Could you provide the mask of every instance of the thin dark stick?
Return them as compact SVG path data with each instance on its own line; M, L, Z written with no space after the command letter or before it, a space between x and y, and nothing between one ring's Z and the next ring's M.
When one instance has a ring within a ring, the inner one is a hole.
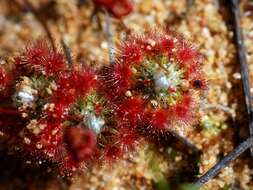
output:
M253 145L253 135L243 142L238 146L231 152L228 154L219 162L209 170L202 176L199 178L195 184L199 186L200 186L204 184L213 178L224 168L230 163L234 160L249 148Z
M241 71L242 80L243 90L245 101L246 110L248 118L248 121L250 136L253 136L253 120L252 107L252 103L250 91L249 71L247 64L246 53L244 52L246 52L244 44L243 35L240 25L240 12L239 1L237 0L230 0L232 14L233 14L235 38L236 42L238 55ZM253 147L251 147L251 155L253 159Z
M189 140L184 137L180 135L175 131L171 129L169 129L170 134L172 135L181 142L193 151L196 152L200 152L200 149L197 148L196 145L195 145L189 141Z
M105 29L108 46L109 54L109 62L112 64L114 61L113 42L113 35L111 23L111 19L109 14L105 9L106 17L106 25Z
M245 97L245 104L248 118L250 135L251 135L247 140L242 143L231 152L227 155L219 162L213 167L209 170L201 177L199 179L196 183L196 185L202 185L207 182L213 178L224 168L249 148L251 148L251 154L253 157L253 121L252 106L252 102L250 92L249 71L248 69L246 57L242 31L241 32L240 21L240 13L239 4L238 0L230 0L231 9L233 17L234 23L235 28L234 26L235 37L237 48L238 56L241 69L242 81L244 97Z
M36 18L40 23L44 29L47 35L52 47L55 52L56 48L53 37L50 31L46 21L42 18L40 13L38 11L29 1L30 0L22 0L22 1L25 5L26 7L27 5L28 10L31 11ZM22 2L21 4L19 0L14 0L14 1L21 9L24 8Z
M61 43L65 56L66 59L70 68L71 67L73 66L73 62L70 49L64 41L65 40L61 39Z

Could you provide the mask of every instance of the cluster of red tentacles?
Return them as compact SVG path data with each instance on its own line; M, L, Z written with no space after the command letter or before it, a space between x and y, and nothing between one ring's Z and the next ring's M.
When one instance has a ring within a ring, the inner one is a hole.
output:
M194 116L195 110L198 106L200 96L207 86L207 81L203 78L203 74L201 68L202 60L201 56L195 48L188 42L182 38L160 31L157 32L149 31L143 35L132 36L119 47L120 51L117 56L117 60L115 64L102 70L103 89L107 95L118 107L117 113L121 119L125 122L131 123L131 127L135 126L139 128L141 122L143 128L149 127L151 132L166 132L169 127L179 124L190 124L194 122Z
M132 12L133 10L133 4L132 0L93 0L93 1L97 7L102 8L100 9L105 9L115 17L120 19L125 16L126 16Z
M201 57L196 49L184 39L163 31L155 32L148 32L142 35L131 36L120 46L115 63L98 71L79 64L67 65L63 53L53 51L46 42L40 40L28 47L25 52L16 58L14 66L8 69L4 66L0 68L0 92L5 95L5 102L0 103L0 131L26 154L40 161L47 160L55 163L63 174L69 174L86 166L92 162L100 160L110 162L122 156L124 152L132 150L143 140L151 135L168 133L170 128L176 125L188 125L193 123L195 119L195 113L202 91L206 89L207 83L203 76L201 69Z

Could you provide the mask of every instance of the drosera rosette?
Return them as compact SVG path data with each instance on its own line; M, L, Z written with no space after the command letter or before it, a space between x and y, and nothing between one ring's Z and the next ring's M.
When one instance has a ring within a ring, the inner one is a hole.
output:
M81 64L76 64L71 67L67 65L63 54L59 51L54 51L47 42L39 40L28 46L25 52L15 58L15 64L13 71L16 75L11 82L11 94L7 97L5 102L1 102L0 107L0 126L1 132L5 132L12 140L13 144L18 150L23 151L25 158L33 160L37 165L47 161L54 163L63 175L67 174L71 174L75 171L80 170L92 156L96 141L96 133L88 128L89 127L98 130L101 123L96 125L97 120L93 117L73 112L80 101L86 99L96 88L96 73L91 69L81 66ZM5 85L7 71L3 69L2 76L3 80L2 84ZM98 105L95 112L99 113ZM18 130L15 128L12 126L19 126ZM11 122L10 118L14 118ZM90 124L87 121L90 119Z
M82 117L82 123L86 126L86 130L91 131L95 134L98 143L96 153L94 156L103 163L104 162L112 164L116 160L120 158L127 152L134 149L138 144L140 137L137 132L132 129L128 122L125 121L126 118L122 116L131 117L135 117L136 126L140 121L139 117L139 113L141 113L141 110L134 110L139 107L137 106L130 107L131 110L128 109L128 103L133 105L135 104L135 100L131 103L131 101L126 102L119 107L116 103L111 101L100 89L101 85L104 83L100 83L100 87L95 90L93 90L81 99L76 104L71 111L74 115L78 115ZM124 115L128 112L128 116Z
M1 67L1 88L0 93L2 98L3 95L3 100L0 104L0 114L5 115L10 117L10 115L15 116L12 125L17 125L18 121L23 121L27 120L26 123L29 123L29 119L33 118L37 119L40 115L42 106L46 100L46 97L50 96L51 89L53 82L53 75L59 72L64 67L65 63L63 53L53 51L52 49L46 41L41 39L28 46L24 52L20 55L14 58L14 62L10 61L2 66ZM5 123L4 118L3 118L1 123ZM12 127L6 126L7 129ZM5 127L4 124L1 128ZM63 67L57 67L61 65ZM10 126L12 124L9 122ZM8 132L12 133L11 131Z
M140 96L145 105L141 109L144 113L142 121L146 132L157 133L161 133L168 132L169 128L176 125L180 125L184 124L189 125L195 122L195 113L199 104L199 100L207 86L207 82L204 78L202 71L202 58L200 54L193 45L181 37L172 33L161 30L157 31L151 30L147 30L144 34L131 36L118 46L118 51L115 63L109 67L104 68L101 77L105 84L104 91L114 101L121 103L123 99L130 99ZM133 123L134 117L129 118L129 123ZM114 91L108 89L115 89Z
M62 71L56 76L50 76L54 78L54 87L51 92L46 98L40 109L36 119L30 121L23 133L25 145L25 150L29 150L34 155L39 155L41 160L49 160L59 166L58 169L62 175L72 175L74 172L79 171L85 166L87 162L91 160L96 142L96 133L88 128L88 123L89 115L87 119L83 114L76 111L89 94L96 89L96 76L94 72L87 68L81 66L79 67L75 67ZM92 127L96 127L93 120ZM89 140L90 137L93 140Z
M99 82L97 78L96 72L91 69L86 67L81 66L79 67L75 67L65 72L63 72L56 82L56 88L52 95L49 99L49 101L44 107L44 113L47 118L53 120L61 120L65 126L77 125L81 124L85 126L96 134L100 134L106 124L111 117L111 110L108 105L107 99L98 91Z
M93 133L96 137L97 144L92 156L96 162L108 163L112 164L117 160L123 157L125 153L131 150L134 150L139 143L140 137L139 132L132 128L132 125L129 125L128 118L134 118L135 125L133 122L132 124L137 126L140 122L140 118L143 114L142 110L138 106L139 104L143 104L141 99L137 98L133 98L132 100L127 100L121 104L111 101L101 89L103 85L99 79L98 81L98 88L94 88L81 97L74 103L69 111L69 116L67 116L64 122L65 127L70 128L74 128L70 126L82 126L81 128L85 130L88 133ZM69 135L67 132L65 136ZM89 160L92 162L93 159ZM129 104L134 106L129 106Z

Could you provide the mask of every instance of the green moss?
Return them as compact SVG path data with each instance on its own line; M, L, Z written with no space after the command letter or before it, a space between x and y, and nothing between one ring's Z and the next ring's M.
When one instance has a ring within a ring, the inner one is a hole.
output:
M95 111L95 106L97 105L101 106L102 110L101 111L101 116L105 116L109 114L110 113L110 109L106 106L106 100L95 91L93 91L83 98L78 100L73 109L72 112L77 115L81 115L89 113L94 113Z
M155 183L156 190L171 190L171 189L167 180L163 177L164 178L161 178L157 181Z
M167 149L167 152L170 157L170 158L174 160L176 157L177 156L179 155L178 151L177 151L174 149L170 147Z
M171 189L169 183L164 174L162 170L159 165L160 161L157 156L157 154L154 150L150 149L147 149L147 155L149 166L150 169L153 175L153 179L156 190L169 190Z
M231 188L228 184L224 184L226 185L220 190L230 190Z
M181 185L179 189L182 190L198 190L200 187L198 185L192 184L185 184Z
M219 133L221 129L220 126L220 124L215 122L211 117L206 115L207 116L202 117L201 120L200 125L202 129L204 132L208 132L209 134L214 135Z

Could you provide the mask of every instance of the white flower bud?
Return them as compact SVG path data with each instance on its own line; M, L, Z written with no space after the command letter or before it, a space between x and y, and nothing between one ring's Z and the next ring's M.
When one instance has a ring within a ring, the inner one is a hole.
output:
M161 73L157 73L154 75L155 85L155 91L158 92L163 89L167 89L172 86L172 84L170 80L166 77L167 76Z
M89 129L90 129L96 133L97 134L99 134L104 126L105 122L104 119L103 119L100 117L95 116L93 113L89 113L89 115L88 113L84 119L85 123Z
M21 91L19 91L15 96L15 97L17 100L18 101L22 103L28 103L28 104L32 103L35 99L35 98L32 93L31 95L29 92Z

